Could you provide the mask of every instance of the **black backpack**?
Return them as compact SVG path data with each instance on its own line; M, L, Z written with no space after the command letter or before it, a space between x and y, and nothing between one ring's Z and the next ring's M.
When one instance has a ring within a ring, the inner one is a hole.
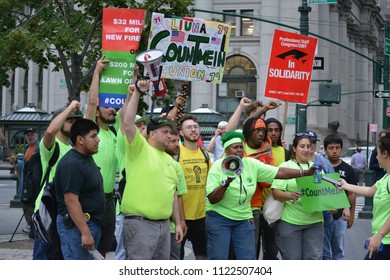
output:
M59 235L56 228L57 206L55 191L53 182L49 182L50 171L59 157L59 146L57 142L55 144L55 149L52 158L51 158L43 180L41 185L44 189L39 208L33 215L33 221L35 229L38 234L40 239L46 244L47 248L47 254L48 259L54 260L58 260L63 259L61 248L61 244Z
M28 161L24 163L23 178L23 185L21 199L22 203L29 205L34 206L36 200L44 184L45 180L41 179L51 173L49 172L54 165L58 159L59 155L59 147L57 143L56 143L54 152L49 162L49 166L44 177L43 174L41 162L41 158L39 148L37 149Z

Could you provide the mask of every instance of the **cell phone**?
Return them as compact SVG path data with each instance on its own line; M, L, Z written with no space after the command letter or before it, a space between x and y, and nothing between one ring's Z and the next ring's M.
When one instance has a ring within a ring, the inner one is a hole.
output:
M370 242L370 241L368 238L366 241L365 239L364 248L365 249L367 250ZM379 251L382 251L383 250L383 246L384 246L382 242L379 247Z
M336 180L331 178L324 175L322 175L322 179L332 184L334 184L338 186L341 186L341 182L340 182Z

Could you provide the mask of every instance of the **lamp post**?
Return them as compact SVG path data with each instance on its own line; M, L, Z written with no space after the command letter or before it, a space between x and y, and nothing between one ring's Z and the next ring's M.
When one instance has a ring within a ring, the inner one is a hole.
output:
M307 36L309 35L309 12L311 12L311 7L307 5L307 0L302 0L302 5L298 7L298 12L300 12L300 24L299 28L300 34ZM307 106L298 104L296 106L296 128L295 126L296 133L302 132L306 130L307 126Z

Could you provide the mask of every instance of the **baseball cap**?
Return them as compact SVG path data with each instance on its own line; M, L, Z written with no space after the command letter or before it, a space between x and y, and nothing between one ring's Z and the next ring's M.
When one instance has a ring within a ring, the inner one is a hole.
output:
M24 132L24 134L27 134L29 132L37 133L36 129L32 128L27 128Z
M169 125L167 126L169 126L173 129L171 130L177 130L177 125L175 122L171 122L167 119L165 118L159 117L157 118L151 119L147 126L147 134L151 133L150 132L155 130L161 127Z
M83 116L78 112L70 112L67 117L67 119L72 118L83 118ZM64 111L67 107L63 107L58 109L53 112L53 116L52 119L56 118L56 117Z
M317 134L313 131L307 131L303 132L306 133L311 141L320 141L320 139L318 139Z
M136 115L135 120L134 118L134 123L136 124L141 122L145 122L143 123L147 124L149 123L149 119L145 118L147 117L141 117L140 115Z

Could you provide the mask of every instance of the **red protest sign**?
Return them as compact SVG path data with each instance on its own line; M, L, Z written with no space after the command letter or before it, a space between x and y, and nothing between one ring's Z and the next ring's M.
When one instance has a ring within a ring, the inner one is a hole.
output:
M307 103L313 64L317 42L316 38L279 30L275 30L274 35L267 77L265 92L265 97L305 104Z
M137 9L106 8L105 8L103 11L103 19L102 42L102 49L104 50L125 51L135 53L137 51L143 27L143 24L146 12L145 10Z

